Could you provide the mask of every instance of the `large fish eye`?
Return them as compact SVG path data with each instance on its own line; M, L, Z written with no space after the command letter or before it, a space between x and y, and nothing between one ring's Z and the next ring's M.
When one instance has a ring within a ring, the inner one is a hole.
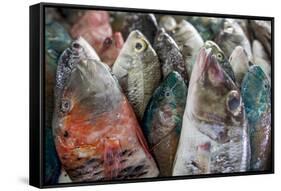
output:
M240 113L241 109L241 100L239 92L235 90L233 90L228 93L226 101L227 109L230 112L235 116L236 116Z
M66 99L63 99L61 102L61 111L64 113L70 112L69 111L71 107L71 103L70 100Z
M138 39L135 44L134 49L136 52L141 52L145 50L147 46L146 42L144 40L140 39Z

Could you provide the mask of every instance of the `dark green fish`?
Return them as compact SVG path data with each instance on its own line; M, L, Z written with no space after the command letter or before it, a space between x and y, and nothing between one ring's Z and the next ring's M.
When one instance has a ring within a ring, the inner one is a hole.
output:
M157 31L158 25L155 17L154 14L147 14L137 13L139 14L133 13L135 14L128 14L125 18L125 20L123 26L122 33L125 40L133 30L139 30L148 40L152 45Z
M58 157L55 147L52 130L52 128L45 127L47 128L44 128L45 139L44 140L44 158L45 156L44 163L44 183L47 184L54 184L58 183L58 181L61 171L61 164Z
M60 163L54 146L52 131L51 127L52 125L52 119L54 107L54 95L55 77L57 65L58 60L61 53L70 45L71 39L64 27L58 23L46 19L45 32L45 81L46 79L45 94L46 101L45 108L45 129L44 127L45 135L45 143L44 148L45 155L44 165L45 171L44 182L47 184L54 184L58 182L58 179L61 169Z
M251 150L251 170L269 170L271 167L271 87L266 75L263 71L260 66L252 65L243 80L241 88L242 96L245 106L246 115L248 119L249 125L250 138Z
M160 171L160 176L172 176L172 167L177 147L181 129L182 123L182 119L184 111L187 93L187 87L184 82L183 79L177 72L173 71L166 78L161 84L154 92L152 97L149 102L146 109L143 120L143 130L146 137L148 141L151 152L153 153L158 164Z
M199 32L204 41L210 40L214 40L214 39L217 34L221 29L223 26L224 19L220 18L205 17L201 17L191 16L193 17L188 17L187 19Z
M175 71L176 71L181 75L187 85L188 83L189 77L187 71L185 63L183 56L180 51L179 48L176 43L170 35L164 31L163 27L162 29L158 30L158 31L155 37L154 46L153 46L158 55L161 66L163 77L164 78L168 76L170 72Z
M174 164L173 172L173 176L184 175L223 173L241 172L247 170L250 155L247 122L241 95L239 90L235 84L222 68L217 59L217 57L213 51L209 49L202 48L198 54L196 62L194 66L189 84L188 93L179 144Z
M211 48L211 50L219 63L224 70L229 76L233 81L234 82L236 83L235 75L231 65L230 64L227 57L226 57L224 53L216 43L212 41L206 41L204 45L204 46L206 49Z

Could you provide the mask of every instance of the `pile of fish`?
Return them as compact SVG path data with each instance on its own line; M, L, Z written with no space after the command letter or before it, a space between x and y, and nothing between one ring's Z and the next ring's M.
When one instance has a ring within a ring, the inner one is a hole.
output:
M45 59L46 65L45 76L46 84L45 95L46 99L45 118L45 183L49 184L109 180L116 180L221 173L228 173L250 171L263 171L271 169L271 28L270 21L183 16L70 9L59 9L47 8L45 26Z

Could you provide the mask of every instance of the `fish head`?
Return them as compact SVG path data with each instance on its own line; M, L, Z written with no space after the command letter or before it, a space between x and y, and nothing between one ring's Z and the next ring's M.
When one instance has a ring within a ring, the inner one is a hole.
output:
M55 109L53 121L53 125L54 129L60 129L64 127L66 122L72 121L75 124L79 124L88 120L89 124L98 115L108 111L112 111L117 105L122 98L119 87L110 72L108 66L97 60L87 58L84 54L85 54L82 44L78 41L74 41L69 49L68 47L62 54L59 61L56 78L55 97Z
M151 45L144 35L139 31L135 30L130 33L121 50L112 68L112 70L114 74L117 78L119 80L123 78L126 78L128 74L132 71L138 70L142 70L154 62L155 59L158 59L156 54Z
M243 45L244 43L245 38L246 38L242 28L241 27L238 23L233 20L227 19L225 19L223 24L223 28L218 34L216 38L216 42L220 45L225 52L226 54L226 56L231 56L230 55L234 48L238 45Z
M154 42L154 47L160 59L161 58L166 58L166 57L168 53L169 52L174 49L179 49L176 43L172 38L165 30L164 28L161 28L157 31Z
M246 52L244 48L240 46L237 46L233 51L229 59L229 62L234 72L235 76L235 77L237 80L239 85L240 85L242 81L244 76L247 71L248 70L250 61L249 60Z
M264 112L265 113L269 113L271 108L271 86L267 76L259 65L252 65L249 69L248 73L246 74L244 78L241 86L241 90L248 120L250 121L248 122L254 122L258 120Z
M204 45L204 46L206 49L210 49L212 53L212 55L216 57L216 59L221 65L225 63L226 62L228 62L227 58L224 53L221 49L215 42L211 41L206 41Z
M245 65L245 66L249 65L249 58L248 60L247 54L244 48L240 46L237 46L233 51L229 59L229 61L232 66L237 65Z
M166 31L172 31L176 28L177 24L177 23L174 17L167 15L163 16L160 19L159 23L159 27L163 27Z
M212 48L207 48L203 47L198 54L191 77L187 102L187 115L199 123L201 128L199 130L218 142L225 142L229 140L229 131L234 132L236 129L241 132L244 125L244 109L240 92L230 77L225 72L219 63L216 53Z
M108 37L104 40L102 48L100 52L101 57L102 61L106 63L110 66L112 66L112 65L115 61L118 56L121 49L124 43L124 41L121 33L119 32L115 32L112 37Z
M176 99L178 103L180 100L184 100L187 94L187 88L184 82L184 80L178 72L174 71L171 71L160 86L158 91L159 91L157 96L159 100L168 100L172 102L174 102Z

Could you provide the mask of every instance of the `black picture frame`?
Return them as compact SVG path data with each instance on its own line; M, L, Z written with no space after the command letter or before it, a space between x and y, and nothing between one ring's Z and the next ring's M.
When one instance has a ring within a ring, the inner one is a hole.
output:
M268 174L274 173L274 17L257 16L224 14L206 13L160 10L113 7L86 5L62 4L52 3L41 3L30 6L29 12L30 14L30 38L29 36L30 43L30 76L29 80L30 88L30 95L29 99L30 105L30 120L29 159L29 184L36 187L41 188L67 187L72 186L79 186L92 185L124 183L160 181L186 179L205 178L249 175ZM44 158L43 154L44 134L43 128L44 128L44 112L45 103L44 92L45 82L44 78L45 70L44 65L45 61L44 44L45 43L44 38L45 27L44 23L45 19L45 8L49 7L81 9L88 9L114 11L119 11L145 13L157 13L173 15L205 16L212 17L262 20L271 21L272 27L271 37L272 41L271 46L272 53L271 60L272 65L271 86L272 84L271 93L271 124L272 130L271 128L272 135L271 142L272 150L271 154L272 162L271 169L267 171L252 171L232 173L209 174L205 175L194 175L170 177L163 177L139 179L127 180L117 180L93 182L67 183L63 183L52 185L45 185L43 181L43 162Z

